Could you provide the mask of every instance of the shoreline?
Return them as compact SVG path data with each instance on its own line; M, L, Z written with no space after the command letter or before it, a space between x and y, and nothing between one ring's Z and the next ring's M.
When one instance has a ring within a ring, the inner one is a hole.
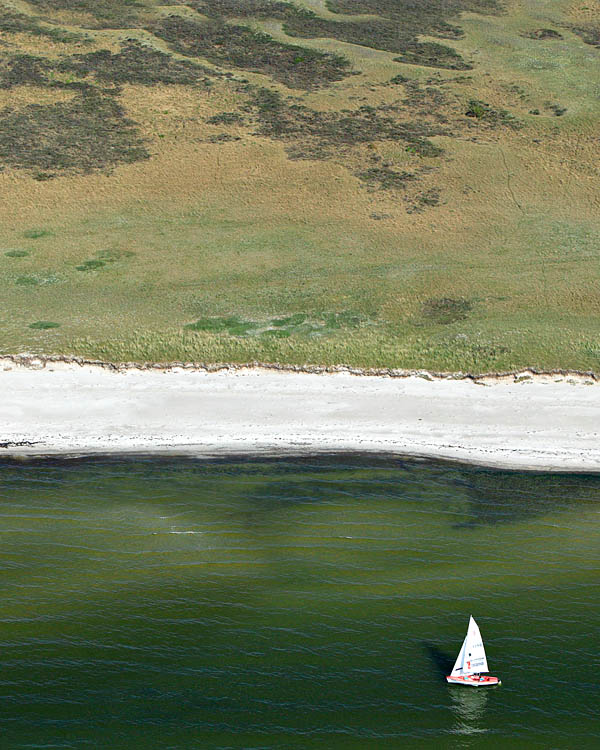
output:
M438 375L428 373L364 374L345 368L300 372L296 368L223 366L165 365L132 366L90 362L73 358L20 355L0 357L0 457L76 456L130 454L216 458L238 455L266 456L356 453L461 462L494 468L562 472L600 473L600 383L588 373L536 373L529 371L494 376Z

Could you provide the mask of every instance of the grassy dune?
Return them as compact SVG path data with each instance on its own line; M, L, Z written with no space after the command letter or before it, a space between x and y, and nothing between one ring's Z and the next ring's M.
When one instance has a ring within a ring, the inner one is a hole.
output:
M77 354L114 360L260 361L485 371L523 367L600 369L600 217L599 158L600 2L559 0L424 0L416 6L404 0L297 0L294 4L269 0L131 0L0 0L0 27L3 43L0 64L0 166L0 350Z

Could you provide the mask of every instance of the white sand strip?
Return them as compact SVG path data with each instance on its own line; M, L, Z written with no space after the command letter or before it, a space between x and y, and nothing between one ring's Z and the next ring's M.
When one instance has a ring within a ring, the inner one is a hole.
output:
M444 379L429 381L420 377L356 376L348 373L313 374L250 369L213 372L186 370L129 370L117 372L93 366L50 362L40 369L26 368L6 359L0 361L0 455L64 454L71 455L120 452L171 453L205 456L231 453L364 451L458 460L499 467L578 471L600 471L600 385L584 377L547 376L516 382L513 377L491 383Z

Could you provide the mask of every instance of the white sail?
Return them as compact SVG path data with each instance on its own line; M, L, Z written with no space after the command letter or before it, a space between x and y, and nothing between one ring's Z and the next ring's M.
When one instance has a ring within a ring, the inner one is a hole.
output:
M450 676L468 676L475 673L488 672L488 665L484 647L479 628L471 615L469 623L468 630L455 664Z
M457 658L453 669L450 676L462 676L463 662L465 650L466 642L466 636L461 648Z

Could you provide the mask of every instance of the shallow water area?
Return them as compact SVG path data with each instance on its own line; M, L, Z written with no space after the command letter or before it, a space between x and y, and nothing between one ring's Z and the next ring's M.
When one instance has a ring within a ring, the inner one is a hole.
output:
M506 472L442 464L348 455L298 459L208 461L152 458L10 461L0 463L0 567L4 589L0 611L0 734L5 748L164 748L350 750L369 748L592 748L600 746L598 655L600 643L600 477ZM447 686L445 680L465 635L469 614L476 616L485 642L491 673L502 678L502 687L483 690Z

